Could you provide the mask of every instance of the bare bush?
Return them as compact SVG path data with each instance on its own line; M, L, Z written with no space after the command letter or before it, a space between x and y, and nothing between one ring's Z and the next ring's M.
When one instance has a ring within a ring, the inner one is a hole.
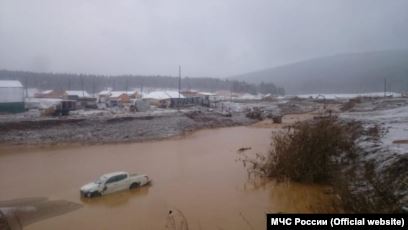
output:
M265 156L259 154L255 160L246 160L245 164L251 164L248 168L251 171L269 177L273 177L279 179L287 178L299 182L327 182L330 176L330 171L334 169L335 165L333 163L332 158L338 156L343 152L353 153L355 146L354 141L358 136L354 126L352 125L339 122L336 118L330 117L322 119L297 123L283 133L272 137L272 150Z
M342 111L350 111L352 109L358 104L362 102L362 99L359 97L355 98L353 98L349 100L349 101L344 104L343 105L341 108Z
M369 138L375 141L380 138L382 132L379 126L370 127L363 129L360 123L341 121L332 117L298 123L281 133L272 137L272 148L267 155L256 154L254 158L244 157L243 162L250 174L281 180L287 179L298 182L331 184L340 202L334 202L335 209L353 213L401 212L403 194L394 193L397 191L405 191L408 185L395 181L406 181L407 175L405 168L408 163L408 158L402 158L387 169L377 173L375 162L364 159L364 150L358 147L357 142L363 134L365 139Z
M394 193L396 189L391 180L383 178L376 173L374 164L371 162L367 162L362 165L363 169L362 175L356 175L356 168L352 168L349 172L342 174L338 174L333 184L334 188L341 198L342 206L344 210L355 213L392 213L401 212L401 208L400 197L397 197Z

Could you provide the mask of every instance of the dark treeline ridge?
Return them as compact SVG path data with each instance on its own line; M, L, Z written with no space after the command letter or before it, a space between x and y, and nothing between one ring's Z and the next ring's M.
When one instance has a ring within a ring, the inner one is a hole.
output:
M19 80L26 88L35 88L44 90L48 89L67 90L85 90L90 93L96 93L107 88L111 88L114 90L126 90L148 88L167 88L178 89L178 77L166 76L147 76L125 75L114 76L83 74L57 73L42 73L23 71L18 71L0 70L0 80ZM183 77L181 81L181 90L187 90L192 89L213 92L220 90L229 90L238 93L249 93L254 94L258 93L278 95L282 95L285 93L284 89L276 86L272 83L260 83L258 85L236 80L225 80L207 77L193 78L187 77Z
M376 92L382 92L386 86L387 91L400 92L408 92L408 50L390 50L388 51L382 51L359 53L350 53L316 58L262 70L233 77L231 79L242 80L256 84L262 81L267 82L272 82L285 88L286 93L294 95L299 94L322 93L353 93Z

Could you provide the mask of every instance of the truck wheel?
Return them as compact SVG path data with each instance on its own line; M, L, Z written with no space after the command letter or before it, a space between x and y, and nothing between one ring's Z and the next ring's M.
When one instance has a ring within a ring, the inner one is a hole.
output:
M130 186L129 190L130 188L130 190L138 188L140 185L139 183L132 183Z

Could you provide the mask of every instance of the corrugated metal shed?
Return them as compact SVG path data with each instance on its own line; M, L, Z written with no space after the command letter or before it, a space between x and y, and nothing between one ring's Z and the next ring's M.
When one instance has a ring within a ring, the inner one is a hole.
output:
M12 113L23 112L24 110L24 89L21 83L22 82L10 80L0 80L0 112L5 112Z
M0 103L17 102L24 102L24 89L22 85L19 81L0 80Z

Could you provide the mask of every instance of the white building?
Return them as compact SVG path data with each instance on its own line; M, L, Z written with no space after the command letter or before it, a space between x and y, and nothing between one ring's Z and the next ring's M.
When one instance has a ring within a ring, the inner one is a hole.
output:
M24 90L23 86L20 81L10 80L0 80L0 113L15 113L22 112L25 110L24 105Z
M171 106L171 100L181 98L185 98L184 96L177 91L154 91L147 94L143 95L143 100L147 100L150 104L160 107L165 108L167 108Z

